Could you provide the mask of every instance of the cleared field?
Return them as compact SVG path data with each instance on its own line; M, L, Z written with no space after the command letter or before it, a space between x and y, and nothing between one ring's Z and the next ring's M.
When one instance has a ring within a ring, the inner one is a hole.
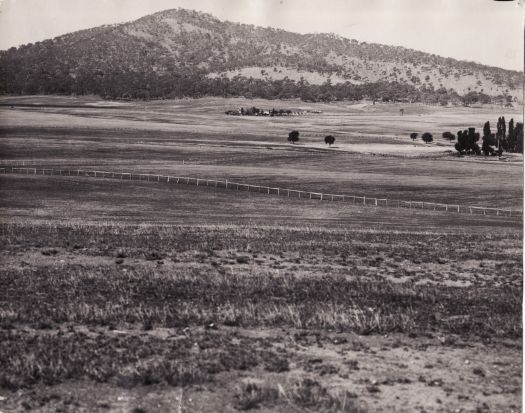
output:
M406 109L403 118L396 113L399 105L329 105L288 102L209 98L196 101L187 100L163 103L123 104L118 108L96 107L55 107L0 109L1 128L0 152L3 159L31 159L38 163L72 166L89 165L95 168L168 174L188 174L211 179L227 179L254 184L278 186L305 190L420 201L522 208L522 156L508 156L502 161L483 158L461 160L443 151L452 149L451 145L439 137L443 130L476 126L480 129L486 119L496 119L500 114L495 109L437 108L418 106ZM321 114L283 118L224 116L224 108L246 106L297 107L322 110ZM422 142L412 143L407 135L414 130L430 130L435 133L437 144L426 145ZM301 130L301 145L286 144L287 133L293 129ZM336 134L336 148L330 149L320 142L327 133ZM392 156L385 156L384 145L399 147ZM505 117L519 119L519 114L505 113ZM53 99L41 97L41 103L53 103ZM90 101L77 101L77 105L95 104Z
M350 203L344 203L270 196L261 193L228 191L222 188L174 185L152 182L109 180L79 177L0 175L0 205L4 222L13 220L71 222L112 222L174 224L230 224L287 225L306 226L310 225L362 229L389 228L397 230L436 230L452 232L463 231L468 227L470 231L480 231L519 230L522 222L516 217L469 215L434 211L354 205Z
M192 186L60 176L0 175L0 411L143 412L169 411L186 412L384 412L519 411L521 407L522 365L522 223L515 218L478 216L272 197L264 194ZM413 144L406 135L413 130L458 129L501 116L493 109L406 107L402 119L397 105L328 105L287 102L210 99L190 101L113 104L92 99L28 97L0 99L0 103L29 105L0 108L0 157L5 160L29 160L38 165L187 175L309 190L403 199L522 208L522 157L460 159L440 152L451 149L449 143ZM282 119L226 117L223 110L247 106L322 109L322 114ZM300 129L303 145L289 145L284 142L290 129ZM326 133L336 134L338 148L327 148L318 143Z

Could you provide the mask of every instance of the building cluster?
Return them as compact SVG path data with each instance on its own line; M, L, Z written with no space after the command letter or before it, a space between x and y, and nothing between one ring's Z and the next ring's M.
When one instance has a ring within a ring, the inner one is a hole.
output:
M269 109L261 109L256 107L252 107L246 108L241 107L240 109L229 110L225 112L227 115L238 116L296 116L305 115L309 113L322 113L321 111L315 110L299 110L281 109L277 109L273 108L268 110Z

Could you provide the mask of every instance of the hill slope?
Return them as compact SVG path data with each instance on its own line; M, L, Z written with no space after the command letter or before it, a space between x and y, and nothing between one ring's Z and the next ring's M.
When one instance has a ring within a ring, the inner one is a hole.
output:
M523 73L433 55L404 48L365 43L331 34L299 34L274 29L221 21L207 14L181 9L156 13L128 23L99 27L68 34L52 39L0 52L0 93L21 94L49 93L68 94L97 94L107 98L141 98L216 95L238 95L268 97L300 97L306 100L358 99L364 97L391 99L422 100L431 102L448 101L459 103L466 94L466 102L483 101L522 101L521 89Z

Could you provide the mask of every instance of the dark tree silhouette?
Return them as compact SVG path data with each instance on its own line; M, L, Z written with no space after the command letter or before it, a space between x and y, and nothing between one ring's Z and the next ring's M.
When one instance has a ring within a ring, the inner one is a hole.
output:
M329 146L333 145L335 141L335 137L331 135L327 135L329 136L326 136L324 140L326 145L327 143Z
M433 141L433 136L429 132L425 132L421 137L424 142L428 144L429 143Z
M508 151L511 152L523 153L523 137L524 133L523 128L523 123L519 122L518 121L515 125L512 121L512 128L509 122L509 135L507 141ZM512 129L512 133L511 132Z
M481 155L481 150L476 142L480 140L480 134L475 132L475 128L469 128L468 130L458 131L457 138L457 142L455 145L455 149L458 151L459 155L470 155L474 154Z
M299 132L296 130L292 131L291 131L288 136L288 141L294 144L299 141Z
M484 124L483 131L483 136L490 136L491 134L490 122L488 121ZM498 121L498 130L499 128L499 119Z
M496 140L495 135L491 133L490 122L488 121L484 123L483 132L482 145L481 150L485 156L494 155L496 153L493 147L497 143ZM499 137L501 125L501 118L499 118L497 125L498 133L498 137Z
M514 134L515 152L522 153L523 153L524 128L524 127L523 123L519 122L515 125Z
M442 134L443 138L448 140L451 141L455 140L456 139L455 135L448 131Z
M410 138L414 141L417 139L418 135L418 133L414 133L416 132L410 134Z

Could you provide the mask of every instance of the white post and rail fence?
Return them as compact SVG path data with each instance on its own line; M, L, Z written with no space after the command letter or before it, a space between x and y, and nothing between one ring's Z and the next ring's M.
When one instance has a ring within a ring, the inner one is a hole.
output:
M334 202L344 202L356 205L383 207L390 207L438 211L476 215L484 215L508 217L522 217L523 211L518 209L475 206L417 201L394 200L390 199L364 196L359 196L306 191L293 189L233 182L228 180L219 180L182 176L146 174L131 172L122 172L74 169L65 169L26 167L0 166L0 174L14 174L54 176L52 175L114 179L125 181L144 181L212 187L240 191L261 193L291 198L306 199L311 199Z

